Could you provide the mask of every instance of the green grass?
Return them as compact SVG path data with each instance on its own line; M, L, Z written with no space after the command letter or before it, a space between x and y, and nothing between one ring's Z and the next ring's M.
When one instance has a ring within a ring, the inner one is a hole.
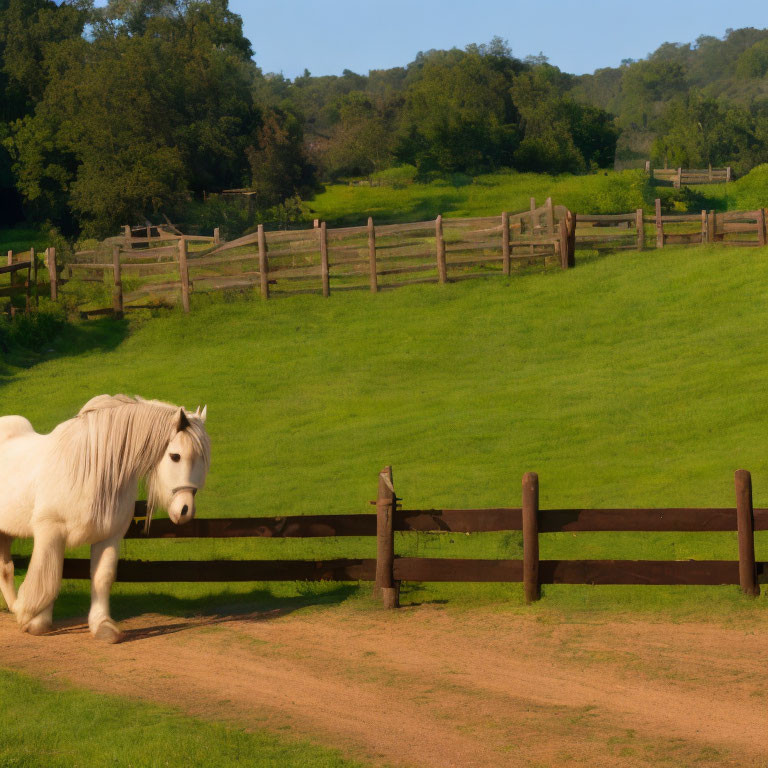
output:
M768 282L768 253L758 249L674 248L592 257L580 252L577 269L443 286L420 286L382 294L338 294L327 300L312 296L270 301L224 301L194 296L191 316L171 312L127 326L102 320L79 355L65 344L61 354L27 369L11 369L1 384L3 412L26 414L41 432L72 416L89 397L102 392L138 393L188 405L208 404L214 459L207 489L198 498L202 517L369 512L380 467L393 463L396 487L406 507L470 507L519 505L521 475L530 469L540 473L542 506L733 506L733 471L740 466L752 470L756 506L768 506L765 436L768 432L768 304L763 286ZM735 534L594 534L542 535L543 558L736 559ZM123 555L146 558L323 558L374 555L373 539L125 541ZM679 611L749 610L768 604L765 598L748 605L734 588L624 588L552 587L544 590L549 602L567 608L669 608ZM428 556L520 557L521 543L518 533L473 535L398 535L398 552ZM221 586L124 586L115 589L125 599L123 615L141 609L141 594L148 591L147 607L166 593L179 611L215 606ZM446 586L412 587L407 600L450 599L469 606L480 600L520 602L519 586ZM303 587L234 585L231 601L300 597ZM82 612L88 604L86 584L67 584L66 612ZM319 593L331 602L348 598L335 587L321 587ZM758 535L758 558L768 559L768 538Z
M39 251L44 250L50 243L49 236L44 228L27 225L20 225L9 229L0 229L0 256L5 257L7 250L22 251L28 251L31 247L35 247Z
M378 224L434 219L438 214L453 217L466 217L496 215L504 211L515 212L529 209L531 196L541 205L549 195L555 204L562 204L581 213L624 213L643 207L650 211L653 206L652 189L642 170L620 172L604 171L584 176L505 172L478 176L469 183L454 185L447 181L437 181L427 184L369 187L364 186L330 185L307 204L313 216L326 220L332 226L364 224L370 214Z
M0 717L2 721L2 736L0 740L0 764L5 768L100 768L105 765L129 768L167 766L251 766L255 768L297 768L310 765L319 768L352 768L362 764L344 759L335 751L264 731L249 732L233 727L192 718L168 707L95 694L71 688L50 687L28 677L0 668Z

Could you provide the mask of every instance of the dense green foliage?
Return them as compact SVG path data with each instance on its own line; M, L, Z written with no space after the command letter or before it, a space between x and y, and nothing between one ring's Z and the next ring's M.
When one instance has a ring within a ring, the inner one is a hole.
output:
M739 174L768 159L768 29L727 30L723 38L702 35L692 44L665 43L645 59L637 61L628 59L618 68L605 68L577 79L572 92L575 97L601 107L615 115L621 134L617 155L619 161L633 166L650 157L657 167L667 163L671 167L699 167L731 165Z
M100 236L113 233L121 223L142 221L144 217L162 212L181 216L188 196L229 187L253 186L258 192L256 207L262 213L305 188L311 177L303 154L301 122L289 110L260 103L255 97L255 82L263 77L251 59L250 43L243 37L240 17L228 10L226 0L145 0L136 4L112 0L104 9L94 9L90 2L75 0L57 5L49 0L8 0L0 5L0 46L7 93L16 94L2 117L5 152L4 167L0 162L0 181L10 162L12 174L33 218L51 221L72 233L78 229Z
M105 765L121 768L134 768L176 765L202 768L214 765L224 768L247 765L252 768L298 768L310 765L319 768L359 768L360 764L343 758L335 751L264 731L248 732L241 729L196 719L167 707L69 688L50 687L19 673L0 669L0 714L3 724L3 736L0 740L0 764L6 768L100 768Z
M308 71L293 80L260 71L238 15L229 9L228 0L112 0L97 8L93 0L0 0L0 218L52 224L67 235L106 236L123 224L170 218L190 230L221 226L230 238L254 227L260 220L276 226L295 224L307 217L306 201L321 183L408 167L419 181L449 180L507 169L550 174L580 173L621 163L637 167L642 160L692 167L730 164L740 174L768 160L768 30L729 30L723 39L702 36L693 44L665 44L645 59L578 77L559 71L543 55L519 59L500 38L461 49L423 51L404 67L314 78ZM253 192L248 205L220 198L222 190L245 187Z

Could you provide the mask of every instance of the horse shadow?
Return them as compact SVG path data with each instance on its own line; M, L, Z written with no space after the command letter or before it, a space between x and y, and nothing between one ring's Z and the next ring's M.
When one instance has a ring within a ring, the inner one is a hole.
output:
M47 361L84 354L95 350L105 352L113 351L126 339L129 329L127 321L111 317L107 317L78 324L64 323L52 337L46 331L34 324L33 320L22 315L14 321L18 327L14 333L25 338L24 345L17 343L13 335L0 333L0 387L13 381L16 377L18 369L28 369Z
M201 597L187 598L156 592L146 592L139 594L113 594L111 601L113 619L123 622L155 616L161 623L146 623L145 619L139 627L123 627L123 643L140 641L181 632L239 622L250 623L268 621L284 617L303 608L340 605L359 593L359 586L350 584L342 584L318 594L276 596L267 589L257 588L245 593L208 595ZM62 607L68 618L56 619L51 635L86 634L88 630L86 614L88 607L87 596L73 596L74 600L65 601Z

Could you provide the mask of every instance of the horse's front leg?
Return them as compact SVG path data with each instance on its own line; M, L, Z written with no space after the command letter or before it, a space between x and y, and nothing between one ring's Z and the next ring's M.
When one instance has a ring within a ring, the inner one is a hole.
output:
M118 549L122 535L118 535L91 546L91 596L92 600L89 616L89 627L92 634L98 639L113 643L119 642L122 638L122 633L117 625L111 618L110 614L109 599L111 587L115 579L119 556Z
M35 634L43 634L51 629L52 623L53 604L60 590L66 537L62 526L54 523L40 524L35 530L33 551L26 577L20 588L13 609L17 620L23 631Z

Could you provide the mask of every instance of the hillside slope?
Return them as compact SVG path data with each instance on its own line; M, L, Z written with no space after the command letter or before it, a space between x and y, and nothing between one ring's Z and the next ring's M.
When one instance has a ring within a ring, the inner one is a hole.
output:
M543 506L700 506L733 504L733 471L741 466L753 472L756 506L768 506L768 403L765 381L768 376L768 252L759 249L669 248L659 251L584 258L575 270L444 286L422 286L379 295L346 295L196 305L191 315L172 314L139 324L117 348L51 360L0 381L3 413L25 413L42 432L71 416L95 393L124 391L195 406L207 402L214 457L208 487L200 496L199 515L240 516L367 511L381 466L394 464L396 487L408 506L465 507L518 504L522 473L539 471ZM735 538L729 535L612 535L546 536L543 557L735 557ZM373 541L129 542L123 552L146 557L220 556L323 557L371 553ZM519 539L509 534L447 540L422 536L417 549L493 557L519 557ZM418 546L403 537L398 548ZM761 540L758 556L768 557Z

